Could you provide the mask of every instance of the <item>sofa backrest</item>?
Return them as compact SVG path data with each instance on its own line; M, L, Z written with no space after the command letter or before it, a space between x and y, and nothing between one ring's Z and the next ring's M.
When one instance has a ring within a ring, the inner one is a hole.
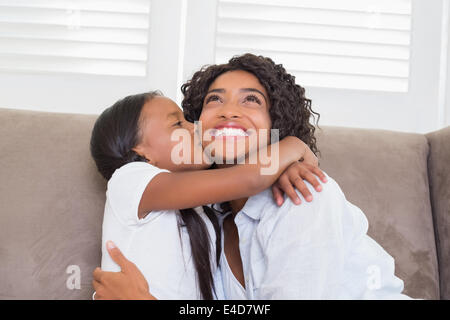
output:
M426 137L420 134L404 133L382 130L330 127L324 127L323 131L319 129L317 133L319 151L323 152L320 161L321 168L337 181L349 201L359 207L367 216L369 223L368 234L380 244L395 259L396 275L404 281L405 287L404 293L414 298L439 299L439 279L433 221L430 200L427 160L429 149Z
M106 183L97 171L89 152L89 139L96 116L0 109L0 227L0 299L90 299L92 292L92 271L101 263L101 228L105 197ZM387 131L325 127L317 132L318 146L322 153L321 167L338 182L349 200L363 210L369 221L369 234L395 258L397 275L405 282L405 293L415 298L439 298L439 282L427 170L428 145L425 136L416 134L396 133ZM79 289L73 280L79 270L81 282Z
M97 171L89 152L90 133L97 116L37 112L0 109L0 116L0 227L0 298L7 299L83 299L90 298L92 293L92 271L100 262L101 227L105 200L106 183ZM80 270L80 290L72 276L76 276Z

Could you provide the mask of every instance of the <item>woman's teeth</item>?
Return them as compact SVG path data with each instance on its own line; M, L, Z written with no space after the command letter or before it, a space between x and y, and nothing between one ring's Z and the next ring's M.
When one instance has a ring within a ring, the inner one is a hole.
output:
M220 129L216 129L213 133L212 135L216 137L225 136L248 136L248 135L243 129L233 128L224 128Z

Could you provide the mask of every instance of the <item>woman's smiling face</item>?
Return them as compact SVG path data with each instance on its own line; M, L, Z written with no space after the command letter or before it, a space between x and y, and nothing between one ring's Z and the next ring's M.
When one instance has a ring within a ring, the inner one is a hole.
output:
M203 148L210 146L212 149L211 155L216 159L222 159L224 164L226 158L231 159L226 155L234 154L234 159L247 155L249 151L257 148L253 142L250 147L250 142L255 138L258 144L264 145L270 142L270 137L271 121L269 113L270 103L268 95L265 88L253 74L242 70L237 70L224 73L217 77L210 86L203 102L202 112L199 119L202 124L202 129L204 134L203 144ZM245 149L239 149L236 144L242 144L245 140ZM214 142L214 147L209 145Z

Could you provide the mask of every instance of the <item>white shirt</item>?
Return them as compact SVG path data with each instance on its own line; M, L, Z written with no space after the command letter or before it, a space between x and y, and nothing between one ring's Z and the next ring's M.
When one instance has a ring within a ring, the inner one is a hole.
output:
M239 235L239 245L245 280L245 293L247 299L399 299L410 298L402 294L403 282L394 275L394 259L379 245L367 235L368 221L360 209L347 201L336 181L327 176L328 181L318 193L309 182L304 181L315 199L308 203L298 191L303 203L297 207L288 198L280 208L274 202L270 189L249 198L242 210L236 214L235 221ZM223 270L222 277L226 299L242 299L238 288L230 289L230 285L237 282L229 281Z
M222 277L222 283L223 289L224 299L242 300L246 299L246 293L245 288L243 288L241 284L236 278L232 272L227 260L224 250L224 242L223 221L231 212L219 215L218 216L219 222L221 226L221 235L222 247L220 261L220 273Z
M163 170L144 162L131 162L116 170L107 185L106 200L103 225L102 246L102 269L106 271L120 271L119 266L113 262L106 249L106 240L112 240L128 259L134 263L141 270L149 285L150 293L158 299L200 299L201 295L197 285L196 272L193 262L188 234L186 228L178 226L178 211L172 210L152 211L143 219L138 219L138 206L145 188L156 175L167 170ZM195 208L206 224L211 242L211 262L214 276L218 275L215 253L215 232L212 224L201 208ZM218 288L218 297L222 298L222 288Z

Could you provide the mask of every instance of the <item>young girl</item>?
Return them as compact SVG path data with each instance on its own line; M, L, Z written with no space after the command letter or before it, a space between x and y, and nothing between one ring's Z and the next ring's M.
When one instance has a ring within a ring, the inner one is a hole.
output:
M210 164L194 162L195 147L202 153L201 145L191 143L189 150L182 149L180 153L191 158L192 162L177 165L171 160L172 150L180 144L170 138L175 129L182 128L190 132L193 140L193 124L186 121L180 108L172 101L155 91L126 97L104 111L97 120L92 131L91 144L91 153L101 174L108 180L102 238L102 270L107 271L118 271L119 267L111 259L106 249L106 240L112 240L139 269L150 284L150 293L158 299L206 299L221 298L220 292L215 292L214 286L220 254L220 232L216 218L210 208L198 206L252 196L271 186L289 165L301 166L297 160L304 158L304 162L317 164L317 159L305 143L296 137L288 136L258 152L265 152L272 161L280 161L275 174L261 175L262 163L251 164L247 163L223 169L207 170ZM290 175L294 186L299 186L298 176ZM315 172L319 177L324 175L315 167ZM317 185L314 176L310 182ZM279 155L273 152L278 147ZM286 186L285 191L291 192Z

